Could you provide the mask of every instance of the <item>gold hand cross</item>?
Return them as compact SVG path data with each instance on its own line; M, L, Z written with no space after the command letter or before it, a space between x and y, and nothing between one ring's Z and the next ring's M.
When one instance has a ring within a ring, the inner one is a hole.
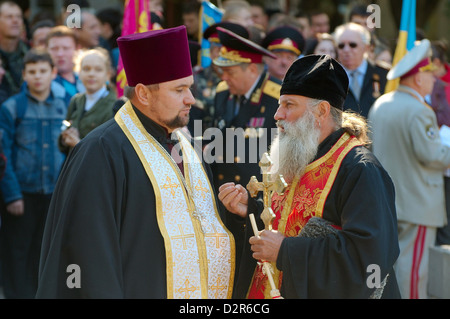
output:
M286 189L287 189L288 185L285 181L282 175L278 175L275 177L269 170L272 164L272 162L268 154L269 153L264 153L259 164L261 168L263 178L263 182L258 182L257 178L253 175L247 185L247 189L249 192L251 197L256 197L259 191L263 191L263 195L264 209L261 215L261 219L262 219L265 225L265 230L272 230L272 223L275 217L275 215L271 207L271 199L273 192L277 192L279 194L283 194Z

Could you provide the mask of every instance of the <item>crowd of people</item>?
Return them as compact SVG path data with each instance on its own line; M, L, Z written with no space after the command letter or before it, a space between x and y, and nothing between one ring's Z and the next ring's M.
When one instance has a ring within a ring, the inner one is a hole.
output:
M200 0L183 2L182 27L165 26L164 10L159 1L150 1L153 31L121 37L122 11L110 9L95 12L86 1L81 1L81 28L70 28L64 23L68 13L64 11L58 20L39 13L33 21L25 20L23 8L14 1L0 1L0 112L1 154L0 285L6 298L76 298L80 297L141 298L270 298L273 288L258 259L271 263L277 288L285 298L427 298L429 247L449 244L450 180L450 147L440 139L439 129L450 124L450 70L445 43L417 34L418 44L396 65L392 67L393 51L366 23L369 14L364 6L354 6L344 22L332 29L329 16L323 11L291 14L269 11L257 3L243 0L223 0L223 19L200 32ZM270 153L275 173L283 175L289 188L283 193L273 193L271 203L274 215L269 228L260 215L265 210L262 192L253 198L245 187L253 177L263 182L260 164L264 152ZM215 162L187 165L185 156L195 154L183 136L201 145L202 154L214 154ZM66 288L67 266L75 263L82 268L82 288ZM115 86L120 53L128 83L120 97ZM209 41L210 65L203 67L197 59L202 38ZM367 286L368 265L380 266L381 285ZM327 221L318 237L306 235L316 220L315 216ZM255 215L258 228L266 230L256 237L249 216ZM399 80L399 87L392 92L385 91L389 80ZM223 133L221 140L207 134L211 127ZM216 238L217 246L210 243L206 238ZM174 153L178 143L182 150Z

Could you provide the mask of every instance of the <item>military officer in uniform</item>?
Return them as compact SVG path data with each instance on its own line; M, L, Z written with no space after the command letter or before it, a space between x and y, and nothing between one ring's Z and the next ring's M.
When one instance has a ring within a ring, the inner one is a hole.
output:
M272 59L270 58L264 59L268 67L268 73L282 81L287 71L292 64L303 52L305 45L305 41L303 35L295 28L288 26L281 26L269 32L263 40L261 45L265 48L273 53L277 56L277 59Z
M192 92L196 100L196 101L191 110L188 128L192 136L201 136L206 129L212 126L212 119L214 115L215 108L214 106L215 90L218 84L221 80L218 69L218 66L212 64L207 67L203 68L199 65L194 67L194 84L192 88ZM203 38L210 42L210 58L213 60L219 56L221 46L218 36L217 27L222 27L231 31L245 38L249 38L249 34L246 28L241 25L231 22L223 21L210 26L203 32ZM201 126L198 126L196 131L195 120L201 120Z
M276 123L274 115L278 107L281 85L280 81L272 77L267 73L263 60L263 56L277 58L272 53L251 41L223 28L218 27L217 30L222 47L219 57L213 60L214 64L220 68L222 80L216 88L214 124L222 131L222 141L214 140L206 147L214 148L215 160L211 165L215 185L217 192L221 184L228 182L238 182L246 185L252 176L261 177L259 162L264 152L266 152L276 132ZM236 242L236 262L239 263L241 243L243 239L245 219L239 220L239 218L225 211L224 219L227 225L234 234Z
M377 98L384 94L386 83L386 77L389 70L386 66L379 64L375 64L368 59L368 53L370 48L371 38L370 32L364 27L355 23L347 23L336 28L334 35L336 41L338 53L338 60L344 67L349 77L350 89L343 108L352 110L366 117L371 107Z
M437 228L447 224L445 201L443 172L450 166L450 148L441 141L436 116L433 110L425 101L425 97L432 92L435 80L433 73L435 67L431 61L430 40L424 39L408 52L388 74L388 80L399 79L399 85L397 89L380 97L370 110L369 119L372 129L372 150L392 178L396 192L396 205L400 253L395 268L402 298L427 299L429 248L435 244Z

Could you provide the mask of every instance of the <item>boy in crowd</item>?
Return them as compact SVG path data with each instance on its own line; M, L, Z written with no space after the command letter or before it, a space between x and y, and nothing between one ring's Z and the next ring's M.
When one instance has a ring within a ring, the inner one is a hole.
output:
M0 109L0 129L3 133L2 141L5 155L8 163L4 177L0 182L0 187L3 202L1 206L2 220L0 235L3 286L5 298L34 298L37 286L37 280L40 248L43 229L50 199L65 156L58 150L57 139L61 131L61 123L65 119L67 107L62 99L55 98L51 92L51 84L56 75L56 70L51 57L46 51L38 50L31 50L24 56L24 64L23 77L26 85L24 90L6 100Z

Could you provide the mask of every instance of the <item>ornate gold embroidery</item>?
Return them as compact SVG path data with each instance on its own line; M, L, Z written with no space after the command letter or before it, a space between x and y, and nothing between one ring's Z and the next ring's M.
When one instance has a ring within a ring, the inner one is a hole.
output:
M222 47L220 52L220 56L226 59L231 60L237 62L247 63L251 63L251 59L249 58L245 58L240 56L239 51L232 50L228 51L225 47Z
M178 186L177 184L173 183L172 182L169 176L168 175L166 181L168 182L162 186L164 187L161 188L168 190L166 189L170 189L170 191L173 197L175 197L175 190Z
M203 194L201 195L204 200L206 196L206 194L210 191L207 188L203 187L201 180L200 179L195 187L195 190L199 191Z
M209 233L205 234L205 237L208 238L215 238L216 244L216 248L220 248L220 238L228 238L228 235L225 233L219 233L214 225L212 225L213 231L213 233Z
M181 239L183 248L183 250L187 250L186 239L191 238L195 238L194 234L184 234L184 232L181 224L178 224L178 228L180 233L180 235L174 236L172 236L172 239Z
M185 299L189 299L190 297L190 293L194 292L199 289L198 288L192 285L191 286L188 277L183 284L185 285L177 289L177 291L182 294L183 293L184 293L184 297Z
M220 285L220 276L218 276L215 284L210 287L211 290L214 291L214 297L217 299L219 295L220 291L224 290L228 288L226 285Z

